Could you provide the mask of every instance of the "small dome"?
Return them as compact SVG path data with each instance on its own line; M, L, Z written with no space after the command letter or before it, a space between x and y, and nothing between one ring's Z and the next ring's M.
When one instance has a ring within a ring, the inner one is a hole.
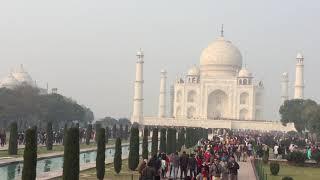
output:
M296 59L303 59L304 58L302 54L299 52L296 57Z
M200 71L198 67L194 65L194 66L191 67L188 71L188 76L199 76L200 75Z
M23 67L23 65L20 65L19 67L15 69L12 73L12 75L15 79L21 83L26 83L30 85L33 85L33 81L30 75L25 70Z
M284 77L288 77L288 72L285 72L281 75Z
M246 68L242 68L239 72L238 78L239 77L252 77L252 75Z
M11 89L19 85L19 81L17 81L11 73L8 75L8 76L2 79L0 85L1 87L5 87Z

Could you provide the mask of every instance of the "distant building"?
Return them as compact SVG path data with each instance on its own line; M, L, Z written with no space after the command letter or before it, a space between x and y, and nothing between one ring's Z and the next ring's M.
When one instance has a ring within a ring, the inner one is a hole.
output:
M29 85L33 87L37 87L40 91L41 94L48 94L48 89L46 88L42 88L37 86L36 81L33 81L30 75L25 69L22 64L21 65L15 68L5 77L0 80L0 88L4 88L13 89L18 86L23 85Z

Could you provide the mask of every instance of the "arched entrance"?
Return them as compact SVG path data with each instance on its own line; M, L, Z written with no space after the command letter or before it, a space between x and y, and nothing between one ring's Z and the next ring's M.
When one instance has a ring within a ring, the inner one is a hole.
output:
M221 90L216 90L212 92L211 92L208 97L207 116L208 119L217 119L221 118L226 117L228 110L228 97L226 93Z

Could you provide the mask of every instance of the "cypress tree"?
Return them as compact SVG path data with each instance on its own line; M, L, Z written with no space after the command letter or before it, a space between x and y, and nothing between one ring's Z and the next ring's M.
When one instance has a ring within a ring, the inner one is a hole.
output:
M166 150L168 154L170 154L176 151L176 129L172 128L168 128L167 137Z
M164 152L165 153L167 152L166 147L166 128L161 128L160 133L160 145L159 150L160 148L160 153Z
M178 139L177 146L176 150L179 151L181 151L182 146L185 145L185 128L181 128L178 134Z
M96 135L98 131L101 127L101 124L100 123L96 123L95 125L95 129ZM95 136L95 142L97 142L97 136Z
M129 154L128 161L129 169L133 171L136 169L139 163L139 131L138 124L133 124L131 128L130 142L129 149Z
M148 152L149 154L148 149L148 129L146 125L144 128L143 137L142 152L142 158L144 159L148 159Z
M114 162L114 169L117 174L119 174L121 170L122 162L122 151L121 142L121 138L117 138L116 141L115 147Z
M104 128L100 128L98 131L97 136L97 148L96 165L96 169L97 179L102 180L104 179L105 171L105 149L106 151L105 145L105 141L106 139L105 134L105 130Z
M18 137L18 133L17 124L18 123L14 122L12 124L11 122L10 129L10 137L9 141L8 154L11 155L17 155L18 147L18 143L17 141Z
M78 180L79 178L79 150L80 152L79 145L79 128L75 127L73 127L68 129L67 134L65 146L64 151L63 171L63 180Z
M123 126L124 125L120 124L119 131L119 136L122 140L124 136L123 131Z
M88 126L86 132L86 144L89 145L90 143L92 131L92 124L88 124Z
M157 155L158 149L158 128L154 128L153 130L152 143L151 150L151 154L153 157L156 153Z
M127 124L126 124L124 132L124 139L127 140L129 135L129 131L128 133L129 129L129 125Z
M46 134L47 132L47 137L46 144L47 150L52 150L53 146L53 133L52 126L52 122L48 122L47 125Z
M110 129L107 125L106 130L106 144L108 144L108 142L110 135Z
M65 147L65 145L67 138L68 131L67 122L64 127L63 134L63 144Z
M185 146L186 144L186 148L190 148L194 145L192 144L193 142L192 143L193 139L192 141L193 136L192 138L193 134L192 132L193 130L192 129L194 128L188 128L190 127L186 128L186 141Z
M36 175L37 155L37 129L38 128L34 127L29 129L26 131L25 141L26 141L23 158L23 163L22 180L34 180L36 179Z
M112 135L114 139L117 138L117 131L116 124L114 124L112 130Z

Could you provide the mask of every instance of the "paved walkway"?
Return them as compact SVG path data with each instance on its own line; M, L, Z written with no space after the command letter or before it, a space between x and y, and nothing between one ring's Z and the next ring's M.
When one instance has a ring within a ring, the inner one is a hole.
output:
M238 177L239 180L256 180L255 173L254 175L254 170L250 161L246 162L238 162L240 166Z

